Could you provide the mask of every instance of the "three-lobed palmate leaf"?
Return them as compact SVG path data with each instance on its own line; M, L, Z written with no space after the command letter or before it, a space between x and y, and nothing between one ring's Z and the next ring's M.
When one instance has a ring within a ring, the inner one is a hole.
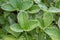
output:
M31 19L29 22L29 17L27 12L23 11L21 11L18 13L18 17L17 15L18 22L21 27L24 31L28 31L32 30L37 27L37 21L32 21Z
M55 27L48 27L44 30L52 39L53 40L60 40L60 33L59 29L58 29Z
M10 11L19 10L17 11L22 10L26 10L30 8L33 4L33 1L27 0L8 0L8 3L3 4L1 7L3 9L7 11Z

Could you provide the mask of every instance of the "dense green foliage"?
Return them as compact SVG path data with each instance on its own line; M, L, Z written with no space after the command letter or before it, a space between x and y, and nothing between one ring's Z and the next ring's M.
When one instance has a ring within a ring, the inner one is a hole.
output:
M0 0L0 40L60 40L60 0Z

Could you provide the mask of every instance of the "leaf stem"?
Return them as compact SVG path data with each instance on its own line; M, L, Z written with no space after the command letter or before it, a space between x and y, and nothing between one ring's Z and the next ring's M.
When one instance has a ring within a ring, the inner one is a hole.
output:
M28 40L27 36L27 32L25 32L26 40Z

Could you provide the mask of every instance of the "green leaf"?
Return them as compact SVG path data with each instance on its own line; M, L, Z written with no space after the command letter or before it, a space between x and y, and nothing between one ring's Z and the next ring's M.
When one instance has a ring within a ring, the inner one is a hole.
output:
M16 24L12 24L10 27L11 30L15 32L23 32L23 31L20 26L21 25Z
M53 19L53 14L48 12L47 12L46 13L45 12L43 16L44 24L45 28L46 27L50 25L52 23Z
M6 2L8 0L0 0L0 6Z
M0 16L0 24L5 24L5 20L3 16Z
M7 4L3 4L1 8L7 11L11 11L18 10L16 11L22 10L26 10L30 8L33 4L33 1L27 0L8 0Z
M11 26L13 24L16 22L10 17L8 17L8 20Z
M3 39L4 40L16 40L16 38L10 35L6 35L8 36L4 36Z
M31 36L27 35L22 35L18 38L16 39L18 40L32 40Z
M27 39L23 36L21 36L16 40L25 40Z
M54 3L60 2L60 0L55 1L57 0L53 0L56 2Z
M21 13L18 13L17 19L18 17L18 22L23 30L25 31L29 31L32 30L37 27L37 21L29 21L28 18L28 13L23 11L19 12Z
M37 5L33 5L30 9L26 10L30 13L36 13L40 11L40 7Z
M48 27L44 30L52 39L53 40L60 40L60 36L58 35L60 35L60 31L55 27Z
M6 18L11 14L8 12L4 12L3 16L4 14L4 18Z
M46 11L48 10L46 9L48 9L46 5L42 3L38 4L38 6L39 6L41 10Z
M39 26L42 30L45 26L44 25L44 20L42 18L38 18Z
M40 30L38 35L38 39L41 40L46 40L46 33L45 35L44 31Z
M20 2L19 9L20 10L26 10L30 8L33 4L33 1L25 1L21 3Z
M4 32L0 27L0 38L6 35L6 33L4 33Z
M51 7L46 11L48 12L55 13L59 13L60 11L60 9L59 8Z
M41 10L46 11L48 10L46 9L48 9L46 5L41 2L41 0L34 0L35 2L36 3L37 3Z
M34 0L35 3L41 3L41 0Z
M14 36L17 37L21 34L19 32L15 32L11 30L9 26L5 26L5 30L9 33L10 33Z
M34 29L38 26L38 24L37 20L30 20L29 23L29 29L28 27L27 31L30 31Z
M57 0L56 5L55 3L55 7L59 8L60 10L60 0Z
M59 16L58 25L60 29L60 18Z
M19 25L20 25L23 30L27 30L29 28L28 21L29 23L28 18L28 13L24 11L20 11L18 14L17 18L18 20Z
M4 10L9 11L14 11L15 9L12 5L8 4L4 4L0 7Z

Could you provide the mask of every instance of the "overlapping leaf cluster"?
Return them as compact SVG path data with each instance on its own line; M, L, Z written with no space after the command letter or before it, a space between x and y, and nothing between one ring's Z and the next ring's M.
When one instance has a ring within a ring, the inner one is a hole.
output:
M0 40L60 40L60 0L0 0Z

